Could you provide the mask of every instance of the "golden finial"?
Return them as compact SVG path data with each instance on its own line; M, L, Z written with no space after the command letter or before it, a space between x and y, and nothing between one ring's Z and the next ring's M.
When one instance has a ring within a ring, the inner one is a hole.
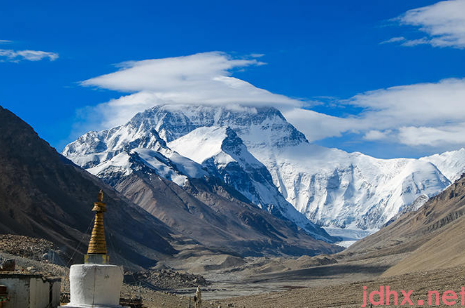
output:
M98 202L103 202L103 192L104 191L100 190L98 196Z
M98 195L98 201L94 203L92 211L96 212L94 225L91 236L86 257L86 263L107 263L107 250L105 236L103 218L103 213L106 212L106 205L103 201L103 192L101 189Z

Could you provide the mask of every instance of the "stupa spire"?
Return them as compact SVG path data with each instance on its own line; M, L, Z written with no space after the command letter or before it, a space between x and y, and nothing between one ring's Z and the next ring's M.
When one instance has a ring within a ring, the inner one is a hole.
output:
M107 248L106 244L104 226L103 213L106 212L106 205L103 201L103 192L101 189L98 195L98 201L94 203L92 211L96 212L95 215L95 219L90 241L89 244L87 254L85 257L85 263L91 263L104 264L108 263L107 252Z

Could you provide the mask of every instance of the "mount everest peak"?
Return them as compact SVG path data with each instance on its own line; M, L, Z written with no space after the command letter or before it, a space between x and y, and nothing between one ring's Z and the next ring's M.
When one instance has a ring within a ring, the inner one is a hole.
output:
M182 186L191 178L200 178L207 175L217 177L240 192L253 203L279 217L291 220L301 227L314 229L312 222L325 227L364 230L378 229L421 196L430 197L442 191L465 171L465 149L418 159L378 159L359 153L351 153L310 144L302 133L286 120L279 110L271 107L240 107L160 105L137 114L125 125L99 132L89 132L65 147L63 154L90 172L108 180L119 172L131 172L130 160L137 152L138 162L142 161L159 175Z

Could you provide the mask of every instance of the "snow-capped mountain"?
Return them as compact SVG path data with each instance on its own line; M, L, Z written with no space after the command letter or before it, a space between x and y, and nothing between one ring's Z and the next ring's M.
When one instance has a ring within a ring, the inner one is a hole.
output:
M119 166L110 160L125 151L126 155L137 153L144 160L143 149L152 151L150 156L162 155L161 162L166 158L168 168L174 174L188 178L202 176L204 171L215 175L235 187L254 203L268 209L284 209L286 204L291 204L311 221L323 226L356 229L378 229L401 210L412 203L421 195L430 197L443 190L465 171L465 150L417 159L378 159L359 153L351 153L310 144L302 133L289 123L277 109L264 107L164 106L154 107L138 114L128 124L106 131L88 133L66 147L63 154L75 162L95 174L101 174L104 165ZM182 168L193 171L191 173L182 172ZM184 180L176 180L181 185Z
M161 120L175 121L176 125L172 133L170 123L157 126L151 117L144 117L139 114L125 125L101 132L90 132L82 136L76 141L70 144L64 149L63 154L91 173L103 179L109 184L114 185L134 172L147 168L164 178L174 182L180 186L185 185L189 178L201 178L207 175L217 177L226 184L232 186L244 195L253 203L276 216L293 222L317 239L332 241L325 231L310 221L301 213L296 210L280 193L273 183L272 178L266 167L250 154L242 141L232 129L224 127L200 127L189 134L172 141L168 146L153 127L158 127L162 132L164 136L177 136L186 130L176 130L185 126L192 130L196 127L180 116L169 114L160 117Z
M436 166L440 170L442 174L448 178L450 182L454 182L459 179L465 170L465 148L459 149L461 150L445 152L441 154L437 154L427 157L420 158L420 160L430 162Z
M159 175L180 185L184 184L188 178L200 178L207 174L200 165L168 148L165 141L161 139L157 131L143 123L139 125L133 122L107 131L95 132L90 132L80 137L77 141L70 144L64 149L63 154L77 164L110 183L122 177L127 176L137 169L141 167L141 163L155 170Z
M171 149L186 157L200 164L211 174L219 178L225 183L233 187L255 204L278 217L292 221L319 239L325 239L319 235L320 231L301 213L296 210L282 195L275 186L271 175L266 167L251 154L236 133L230 127L213 127L200 127L168 144Z

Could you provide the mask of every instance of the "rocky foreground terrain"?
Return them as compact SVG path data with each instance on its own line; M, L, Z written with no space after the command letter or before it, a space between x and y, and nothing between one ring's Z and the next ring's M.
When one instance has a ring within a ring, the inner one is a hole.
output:
M62 258L56 257L53 259L49 256L53 254L59 257L63 253L51 242L46 240L24 236L5 234L7 235L0 235L0 266L3 261L13 259L16 264L16 271L37 273L52 277L62 277L62 293L69 293L69 271L70 261L64 262ZM151 269L143 271L135 272L125 271L125 281L121 295L125 298L133 298L141 295L149 305L153 302L157 307L165 305L162 303L170 303L174 302L179 303L188 302L188 298L172 295L168 291L173 292L174 289L191 288L195 288L198 286L206 286L210 284L203 276L174 271L169 269ZM57 259L61 264L54 264Z
M416 305L410 307L419 307L418 300L428 301L427 293L431 290L443 291L452 290L459 294L461 286L465 284L465 266L412 273L388 277L383 277L383 273L390 267L406 257L405 253L388 255L371 251L358 254L348 252L327 256L291 258L245 258L243 262L229 262L227 266L205 272L205 276L177 272L169 269L154 269L143 272L126 272L127 278L132 276L132 285L124 284L121 296L127 298L142 297L147 308L173 307L187 307L195 292L196 284L202 285L204 307L284 308L325 307L360 307L363 302L363 286L367 286L368 291L379 290L379 286L390 286L391 290L414 290L410 297ZM17 270L38 272L63 278L62 287L64 293L69 291L67 267L53 264L46 257L46 250L55 248L49 241L19 236L5 235L0 237L0 259L16 259ZM439 305L434 307L447 307Z
M5 234L0 234L0 250L1 252L23 257L39 261L43 261L48 260L50 254L54 252L54 253L58 254L59 250L53 243L44 239L35 238L24 236Z

